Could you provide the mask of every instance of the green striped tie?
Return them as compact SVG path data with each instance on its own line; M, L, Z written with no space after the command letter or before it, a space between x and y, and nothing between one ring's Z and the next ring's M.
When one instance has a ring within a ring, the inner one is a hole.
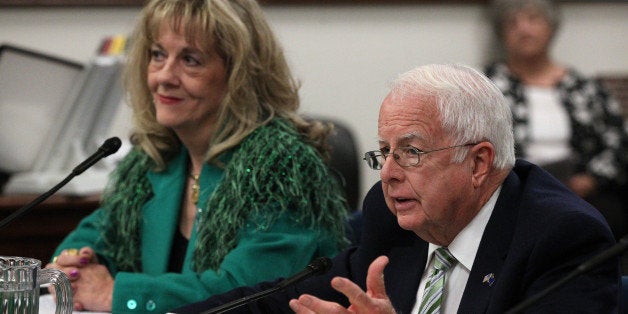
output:
M445 278L445 274L457 261L445 247L441 247L436 250L434 256L433 271L427 281L423 295L419 312L419 314L429 314L440 313L442 300L443 290Z

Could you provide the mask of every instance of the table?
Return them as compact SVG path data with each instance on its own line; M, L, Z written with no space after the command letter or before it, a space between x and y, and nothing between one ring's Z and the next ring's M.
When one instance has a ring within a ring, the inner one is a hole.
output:
M56 247L69 232L74 229L80 220L99 206L100 194L85 196L54 195L38 205L25 215L12 222L0 230L0 255L9 256L21 256L35 258L41 260L43 265L47 263ZM0 195L0 219L4 218L35 199L38 195Z
M52 295L48 294L47 294L40 296L39 303L39 314L55 314L56 304L55 306L55 302L53 299ZM104 314L108 312L89 312L77 311L73 311L73 313L79 313Z

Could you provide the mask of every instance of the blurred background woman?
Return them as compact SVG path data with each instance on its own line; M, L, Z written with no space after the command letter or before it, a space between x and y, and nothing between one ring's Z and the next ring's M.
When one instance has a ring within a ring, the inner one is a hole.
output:
M554 2L543 0L497 0L492 2L491 10L494 29L503 50L503 59L489 65L484 71L497 84L507 98L513 113L517 156L539 164L562 181L575 192L598 208L606 217L617 238L627 233L628 220L620 191L626 180L626 171L628 140L624 127L619 104L602 87L597 81L582 75L572 68L553 59L549 51L560 25L560 14Z

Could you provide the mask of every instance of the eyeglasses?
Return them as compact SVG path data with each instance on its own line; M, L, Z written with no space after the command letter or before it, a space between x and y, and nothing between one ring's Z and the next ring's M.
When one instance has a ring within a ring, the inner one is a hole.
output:
M429 153L454 148L475 145L479 143L466 143L468 144L456 145L427 151L423 151L417 148L410 146L396 148L392 152L392 156L397 164L402 167L411 167L419 164L421 155ZM391 153L388 151L376 150L374 151L370 151L365 153L363 160L365 160L370 168L376 170L381 170L386 159Z

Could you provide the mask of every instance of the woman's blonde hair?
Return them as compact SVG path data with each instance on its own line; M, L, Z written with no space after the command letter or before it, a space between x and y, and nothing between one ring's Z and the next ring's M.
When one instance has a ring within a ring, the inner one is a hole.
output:
M289 120L319 151L324 157L328 157L326 138L332 127L317 121L306 121L297 114L299 103L299 84L292 76L280 45L267 22L263 12L255 0L150 0L143 9L138 24L132 37L124 77L127 99L133 111L135 127L131 139L133 143L140 146L155 162L158 169L164 169L167 161L177 153L181 145L176 135L172 130L157 123L155 109L147 81L147 70L150 60L150 48L159 35L160 26L164 23L169 23L177 33L183 31L187 41L208 52L213 45L226 62L228 90L223 100L219 115L206 156L206 161L218 164L217 158L220 154L237 145L254 130L277 116Z

